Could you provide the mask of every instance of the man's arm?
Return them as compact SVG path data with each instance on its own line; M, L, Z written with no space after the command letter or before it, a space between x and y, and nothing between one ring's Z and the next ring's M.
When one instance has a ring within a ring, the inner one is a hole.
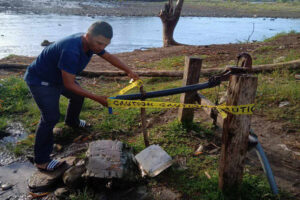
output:
M102 96L94 95L94 94L87 91L82 88L77 84L75 82L75 75L74 75L63 70L61 70L62 74L63 83L65 88L72 91L73 92L81 96L83 96L91 99L100 103L104 106L107 106L107 98L106 96Z
M135 80L138 80L139 78L139 76L135 73L124 63L115 56L107 52L100 56L110 63L116 67L122 70L127 73L129 77Z

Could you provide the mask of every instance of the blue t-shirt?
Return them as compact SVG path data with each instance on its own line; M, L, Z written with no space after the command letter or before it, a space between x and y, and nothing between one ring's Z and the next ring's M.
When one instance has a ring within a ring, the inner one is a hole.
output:
M78 33L69 36L61 40L50 45L43 50L36 60L32 62L27 69L24 78L28 85L63 85L61 70L63 70L74 75L76 75L83 71L89 62L94 52L90 51L86 53L83 50L83 46L81 37L85 33ZM106 52L104 50L96 54L101 56Z

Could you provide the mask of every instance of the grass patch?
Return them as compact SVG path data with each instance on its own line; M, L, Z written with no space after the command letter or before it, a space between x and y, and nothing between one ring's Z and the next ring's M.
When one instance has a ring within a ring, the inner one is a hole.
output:
M279 47L278 46L274 46L266 45L267 46L263 46L258 48L254 50L254 53L263 53L275 50Z
M0 86L0 106L1 104L0 110L2 114L10 114L19 112L23 112L27 109L25 108L26 101L30 99L30 94L26 85L24 81L18 78L13 77L9 77L11 78L0 80L0 84L3 86Z
M280 120L287 121L294 127L300 129L299 123L300 119L300 110L299 106L300 96L300 86L298 82L294 79L295 72L291 72L287 70L280 71L275 71L272 73L267 75L265 74L259 74L259 83L256 98L257 107L257 111L267 117L273 120ZM290 104L286 106L279 108L279 103L287 100Z
M78 191L74 193L69 195L69 198L66 199L73 200L94 200L94 195L86 188L85 187L82 191L78 190Z
M278 40L278 39L283 36L294 35L298 33L294 30L289 31L291 32L282 32L278 33L275 35L269 38L264 39L263 42L270 42Z
M17 156L21 156L29 153L31 154L33 153L33 149L32 148L34 144L35 139L35 135L33 134L32 134L27 137L27 138L22 140L18 142L17 143L16 145L11 147L12 148L12 152Z
M174 57L170 57L162 58L161 60L150 63L146 63L142 65L138 65L137 67L143 67L160 70L182 70L184 65L184 56L172 56Z

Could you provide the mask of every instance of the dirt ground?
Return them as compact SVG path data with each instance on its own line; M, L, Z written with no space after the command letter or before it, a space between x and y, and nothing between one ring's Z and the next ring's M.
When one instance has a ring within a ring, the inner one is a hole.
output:
M147 66L147 63L153 63L164 58L179 56L200 56L204 57L204 61L202 67L203 68L223 67L229 63L235 63L237 55L243 52L247 52L253 55L258 48L261 47L270 45L274 46L278 46L279 49L275 52L274 57L279 56L284 49L292 49L296 51L300 50L300 34L291 34L293 35L283 36L276 40L268 42L264 42L250 43L213 45L191 46L176 46L164 48L154 48L146 50L136 50L132 52L119 53L115 55L134 70L146 71L148 70L153 70ZM85 71L116 71L118 70L109 63L105 61L100 57L94 56L86 68ZM34 57L16 56L10 56L0 60L0 64L5 64L9 63L14 64L30 64L35 59ZM255 60L255 54L253 58ZM156 66L153 67L155 70Z
M164 2L162 1L153 2L149 1L114 1L110 0L106 1L92 0L79 1L73 0L9 0L11 1L4 0L0 0L0 12L11 12L29 14L49 14L72 15L103 16L157 16L160 11L164 6ZM270 17L274 18L279 17L288 18L286 17L295 18L299 18L300 14L297 9L297 4L286 8L277 9L275 5L269 3L266 7L260 7L250 3L245 2L243 5L241 3L229 5L229 1L226 5L221 2L201 2L185 1L182 11L181 16L194 16L217 17Z
M271 164L272 169L279 187L295 194L297 199L300 199L300 133L295 130L288 129L284 121L270 121L261 116L253 116L252 121L252 128L259 138ZM236 59L237 54L244 52L252 52L259 47L263 45L268 45L265 43L254 43L250 44L235 44L219 45L197 46L181 46L165 48L156 48L143 51L140 50L127 53L119 53L117 56L135 70L152 70L148 68L136 67L145 63L154 62L166 57L184 55L206 55L207 57L204 61L204 68L223 66L229 62ZM273 42L277 45L300 50L300 39L299 35L292 35L283 37ZM95 56L86 69L90 71L116 70L116 69L99 57ZM34 58L25 57L19 56L21 57L11 57L0 60L0 64L7 63L17 63L28 64L32 62ZM1 78L14 74L23 74L25 70L14 71L0 70L0 78ZM248 162L251 163L259 169L260 165L257 157L253 151L248 157ZM164 114L168 118L177 114L175 113L167 113ZM205 117L203 113L198 117ZM280 50L277 54L280 55Z

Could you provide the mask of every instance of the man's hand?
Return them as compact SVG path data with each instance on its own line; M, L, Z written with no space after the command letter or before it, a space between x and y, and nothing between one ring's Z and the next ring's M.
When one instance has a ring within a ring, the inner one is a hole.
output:
M135 73L131 71L132 72L128 73L128 76L134 80L135 81L140 79L138 75Z
M104 106L107 107L108 106L108 102L107 101L108 97L106 96L95 96L94 100L98 102Z
M86 97L98 102L104 106L108 107L107 98L109 97L105 96L99 96L92 93L88 91L87 91L82 88L77 84L75 84L75 75L69 73L63 70L61 70L62 72L62 76L64 85L66 89L70 90L75 93L82 96Z

